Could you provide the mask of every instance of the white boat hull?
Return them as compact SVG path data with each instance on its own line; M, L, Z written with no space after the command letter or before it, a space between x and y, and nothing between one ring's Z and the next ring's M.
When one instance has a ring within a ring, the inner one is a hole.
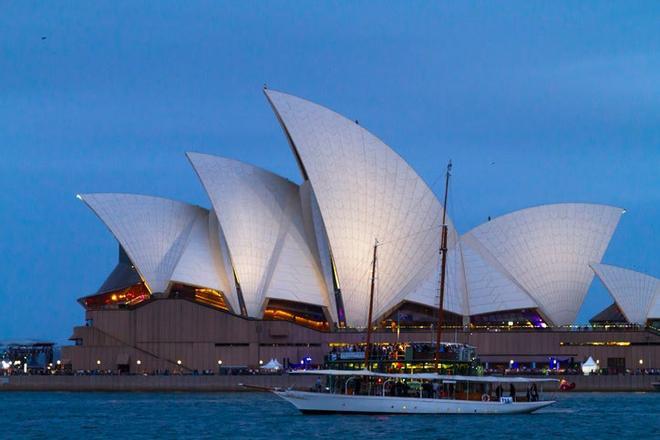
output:
M520 402L513 402L505 403L493 401L488 402L422 398L377 396L362 396L321 393L289 390L285 391L272 391L277 395L294 405L297 409L306 414L323 414L342 413L365 414L517 414L530 413L554 403L554 401Z

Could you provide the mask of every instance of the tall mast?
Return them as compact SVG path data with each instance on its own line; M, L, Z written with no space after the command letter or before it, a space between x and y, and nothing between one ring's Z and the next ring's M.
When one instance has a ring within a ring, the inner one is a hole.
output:
M446 275L447 243L448 228L446 222L446 218L448 194L449 182L451 174L452 164L450 160L447 166L443 207L442 224L440 252L441 256L441 271L439 283L439 307L436 340L437 346L435 352L435 358L436 368L439 369L441 344L442 328L444 324L444 296Z
M375 278L376 266L377 250L378 242L376 238L373 248L373 253L372 270L371 277L370 296L368 316L366 341L365 358L366 368L370 370L370 355L371 351L370 347L371 343L372 325L372 320L373 306L375 286Z

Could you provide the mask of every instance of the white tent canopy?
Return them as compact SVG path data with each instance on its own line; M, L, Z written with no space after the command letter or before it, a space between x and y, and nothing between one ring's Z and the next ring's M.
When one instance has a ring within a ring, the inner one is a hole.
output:
M591 356L582 364L582 370L585 375L587 375L596 372L598 369L598 365Z
M263 369L276 370L280 370L282 369L282 365L280 362L275 359L271 359L269 362L262 366L260 367Z

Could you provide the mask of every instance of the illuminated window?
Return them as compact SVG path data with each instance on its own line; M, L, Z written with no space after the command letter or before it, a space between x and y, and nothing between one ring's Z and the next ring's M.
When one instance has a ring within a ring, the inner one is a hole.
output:
M615 347L617 346L622 347L626 347L631 345L631 341L610 341L576 342L564 342L560 342L560 346L602 346Z
M184 298L216 308L226 311L230 310L226 300L222 292L213 289L197 287L181 284L175 284L171 290L171 296L175 298Z
M141 282L132 286L118 290L85 297L79 300L84 307L89 310L108 308L116 308L121 307L134 306L150 298L150 294L145 284Z
M325 331L329 329L329 325L325 318L322 307L282 300L275 300L271 299L264 313L264 320L278 320L289 321L310 328L321 331Z

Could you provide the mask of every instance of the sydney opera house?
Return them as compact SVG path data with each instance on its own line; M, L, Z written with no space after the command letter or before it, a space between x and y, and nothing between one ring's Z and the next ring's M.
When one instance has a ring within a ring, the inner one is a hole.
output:
M82 194L78 196L108 228L118 243L118 262L98 291L78 300L85 310L87 324L74 328L73 345L63 349L63 358L74 370L104 368L134 372L160 370L212 370L232 366L254 367L274 357L284 363L320 363L331 348L363 341L367 318L373 245L378 242L374 313L377 344L432 341L438 308L439 247L443 209L435 193L397 153L361 125L315 103L266 88L265 96L282 128L300 172L299 183L236 160L199 153L186 154L210 201L208 208L159 197L120 193ZM580 203L563 203L528 208L495 218L469 231L457 231L449 220L449 245L445 301L447 340L475 345L483 363L539 365L583 360L590 355L608 368L660 367L660 332L660 279L601 263L624 209L611 206ZM593 318L590 326L578 329L573 325L595 275L612 295L613 304Z

